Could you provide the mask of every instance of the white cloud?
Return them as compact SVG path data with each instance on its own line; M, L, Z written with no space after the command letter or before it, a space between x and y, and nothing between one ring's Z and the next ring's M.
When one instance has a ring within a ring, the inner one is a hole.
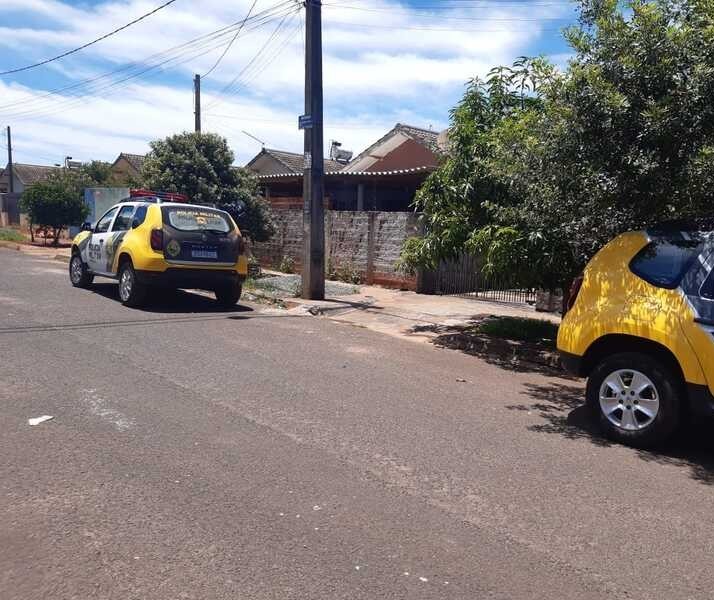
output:
M430 15L391 0L372 0L361 5L369 10L324 6L324 59L326 118L325 140L340 139L346 148L360 151L399 121L441 128L446 125L448 110L467 79L484 74L494 65L509 62L554 24L543 19L565 16L564 8L545 6L455 9ZM19 159L47 162L47 156L112 159L120 152L146 152L150 140L193 127L191 79L193 72L205 72L214 62L231 36L230 32L204 45L205 55L197 57L195 47L180 57L187 62L116 84L131 71L96 81L74 98L80 88L47 98L42 91L21 84L26 78L0 79L0 124L11 123ZM252 32L248 26L204 86L203 104L208 129L218 129L228 137L242 163L258 151L260 146L242 133L244 129L271 145L300 152L302 137L295 123L303 103L303 42L298 19L288 20L265 54L249 68L231 95L217 98L216 93L242 71L278 25L277 19ZM237 21L246 13L252 0L203 0L201 4L177 2L135 26L53 65L47 68L71 82L103 73L168 49ZM55 0L2 0L0 18L7 23L22 19L23 27L0 27L0 45L12 50L13 61L42 59L93 39L156 7L160 0L108 1L92 7ZM270 8L277 0L259 0L255 12ZM269 60L280 46L284 51ZM502 21L509 18L533 21Z

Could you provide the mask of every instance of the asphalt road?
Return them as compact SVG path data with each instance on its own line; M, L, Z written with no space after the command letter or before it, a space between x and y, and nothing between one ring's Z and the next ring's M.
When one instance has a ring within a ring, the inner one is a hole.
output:
M537 373L508 371L474 358L315 317L290 317L248 305L235 312L218 312L208 298L182 292L139 311L120 306L113 283L100 283L92 292L71 288L63 265L0 250L0 599L17 599L363 599L710 598L714 596L713 546L714 444L707 428L692 429L663 453L640 452L607 443L594 432L580 404L582 384ZM27 418L52 414L53 420L31 427Z

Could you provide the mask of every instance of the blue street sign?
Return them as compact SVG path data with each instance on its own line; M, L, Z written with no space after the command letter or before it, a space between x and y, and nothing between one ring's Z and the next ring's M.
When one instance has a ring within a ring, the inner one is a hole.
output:
M299 130L309 129L313 127L313 120L312 115L303 115L299 117Z

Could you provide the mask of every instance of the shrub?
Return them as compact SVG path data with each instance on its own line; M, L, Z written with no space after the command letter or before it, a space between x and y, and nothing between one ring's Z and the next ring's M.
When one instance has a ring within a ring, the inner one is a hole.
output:
M293 258L287 256L283 256L278 266L278 270L284 273L291 274L295 272L295 262Z
M327 278L333 280L339 281L352 284L360 284L362 281L362 277L360 272L352 262L345 262L335 266L334 266L331 261L328 263L327 274Z
M66 226L82 224L89 211L83 200L81 182L74 175L62 173L51 177L47 180L33 184L23 192L20 203L21 210L29 216L31 231L35 224L52 230L53 245L57 245L62 231Z

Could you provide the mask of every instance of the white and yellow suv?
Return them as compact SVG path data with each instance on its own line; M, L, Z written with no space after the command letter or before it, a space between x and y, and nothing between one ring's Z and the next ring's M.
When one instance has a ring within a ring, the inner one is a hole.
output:
M127 306L140 306L151 290L157 288L187 288L213 291L220 305L234 306L240 298L243 282L247 274L247 261L244 242L240 231L231 216L226 212L210 207L172 201L176 197L144 192L138 197L130 197L109 209L94 225L85 222L80 233L73 240L69 272L71 283L76 287L90 287L95 276L118 279L120 300Z

